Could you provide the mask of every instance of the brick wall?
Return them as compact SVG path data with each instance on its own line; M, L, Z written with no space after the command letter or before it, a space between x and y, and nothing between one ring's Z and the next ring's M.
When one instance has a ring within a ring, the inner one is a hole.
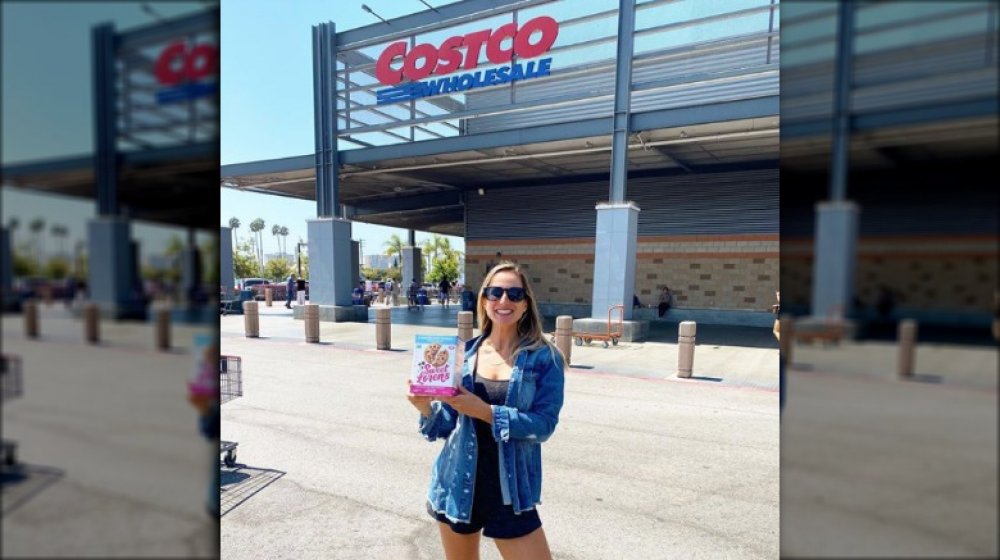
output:
M875 301L879 285L886 284L897 294L899 306L931 310L942 309L958 311L987 312L992 309L995 288L998 280L998 238L994 236L973 235L923 236L867 236L859 238L856 277L856 293L864 305L870 306ZM811 294L813 239L798 238L782 242L782 300L791 304L808 306Z
M750 235L642 236L638 238L636 268L636 293L643 304L656 304L661 286L669 285L675 296L675 304L679 307L733 310L767 311L774 302L774 292L778 284L778 236L770 234ZM486 271L487 263L494 261L496 252L501 250L503 258L517 262L526 270L540 303L565 303L590 304L592 295L594 246L594 238L526 240L469 240L466 244L466 280L477 289Z

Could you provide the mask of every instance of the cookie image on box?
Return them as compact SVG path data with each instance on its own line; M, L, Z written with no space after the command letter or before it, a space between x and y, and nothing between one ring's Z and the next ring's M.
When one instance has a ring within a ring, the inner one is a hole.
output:
M433 363L436 355L440 349L442 345L434 343L436 344L431 344L425 347L424 354L424 361L427 363Z
M452 396L458 393L457 388L461 378L464 359L461 343L456 336L444 336L416 335L410 374L410 393L415 395Z
M441 366L447 363L449 356L449 352L445 349L441 349L434 358L433 363L434 366Z

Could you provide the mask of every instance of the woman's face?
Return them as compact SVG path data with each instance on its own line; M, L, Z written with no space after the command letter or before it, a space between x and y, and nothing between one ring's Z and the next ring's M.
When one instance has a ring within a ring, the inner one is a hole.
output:
M499 300L494 301L481 295L485 299L484 306L487 315L495 326L512 326L517 324L527 310L526 294L518 303L510 301L509 294L504 292ZM510 271L501 271L493 277L488 287L513 288L524 288L517 273Z

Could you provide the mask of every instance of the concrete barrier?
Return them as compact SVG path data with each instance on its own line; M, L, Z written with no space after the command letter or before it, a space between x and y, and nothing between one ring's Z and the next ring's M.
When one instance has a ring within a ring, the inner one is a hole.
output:
M678 364L677 377L688 378L692 377L696 335L696 323L692 321L684 321L679 324L678 335Z
M265 288L264 291L266 306L268 307L272 307L272 299L273 297L271 288Z
M782 359L787 366L791 366L793 359L794 323L794 319L790 316L784 315L779 318L779 335L780 359Z
M567 366L571 364L572 335L573 321L573 317L569 315L561 315L556 318L555 339L555 343L557 347L563 354Z
M25 335L29 338L38 338L39 334L38 304L37 300L32 299L24 302L23 307Z
M307 304L303 306L303 314L305 334L305 341L308 343L317 343L320 341L319 326L319 304Z
M376 345L378 350L389 350L391 347L391 308L384 307L375 310L376 320Z
M250 338L255 338L259 337L259 316L258 301L244 301L243 305L245 333L245 337Z
M473 336L473 313L470 311L460 311L458 314L458 337L463 341L471 340Z
M161 303L155 309L155 319L156 323L155 336L156 347L158 350L167 351L171 349L171 309L169 305L165 303Z
M86 303L83 309L83 315L84 337L87 342L92 344L96 344L100 342L100 313L99 306L95 303Z
M897 373L900 378L911 378L914 372L915 354L915 344L917 336L917 322L912 319L901 320L898 326L898 354Z

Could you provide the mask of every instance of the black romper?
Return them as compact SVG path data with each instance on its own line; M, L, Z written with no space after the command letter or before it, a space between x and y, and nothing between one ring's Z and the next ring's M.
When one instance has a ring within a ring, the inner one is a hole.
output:
M462 534L471 534L483 529L483 535L490 538L516 538L529 534L542 525L536 510L531 510L515 514L511 505L504 505L500 483L498 444L492 434L492 428L489 423L473 418L477 443L477 466L474 490L472 513L470 523L451 522L442 514L435 513L428 502L428 512L439 521L447 524L456 532ZM474 370L474 393L483 400L492 405L501 405L505 404L509 381L505 380L498 381L481 378Z

